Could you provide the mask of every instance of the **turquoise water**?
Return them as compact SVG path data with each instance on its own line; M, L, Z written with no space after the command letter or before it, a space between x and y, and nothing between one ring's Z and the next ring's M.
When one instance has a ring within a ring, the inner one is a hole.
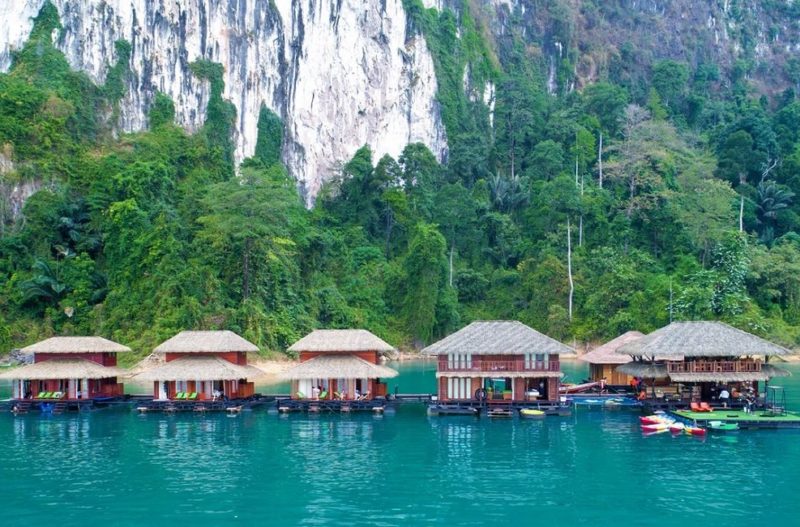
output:
M592 525L619 521L631 525L673 525L679 521L731 525L747 521L787 526L799 524L796 497L800 488L800 431L754 431L700 440L686 436L641 436L634 413L622 411L582 411L571 417L531 421L495 421L470 418L428 418L422 405L408 405L389 416L280 416L258 411L231 418L223 415L140 415L122 410L49 417L0 415L0 440L4 446L0 466L0 525L164 525L192 523L196 525L505 525L511 523ZM403 392L422 391L433 384L433 370L423 363L400 364L401 376L395 379ZM796 410L800 393L800 367L790 366L796 376L785 382ZM576 376L583 366L573 365Z

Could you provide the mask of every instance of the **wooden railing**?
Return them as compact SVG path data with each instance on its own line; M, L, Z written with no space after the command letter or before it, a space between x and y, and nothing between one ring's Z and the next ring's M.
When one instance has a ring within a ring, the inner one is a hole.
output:
M746 360L724 361L725 360L713 361L707 361L667 362L668 373L727 373L746 372L748 373L761 371L762 364L760 361Z
M472 360L471 363L461 362L450 363L447 361L440 361L437 369L441 372L480 372L484 373L523 372L556 372L560 371L560 361L536 361L514 360Z

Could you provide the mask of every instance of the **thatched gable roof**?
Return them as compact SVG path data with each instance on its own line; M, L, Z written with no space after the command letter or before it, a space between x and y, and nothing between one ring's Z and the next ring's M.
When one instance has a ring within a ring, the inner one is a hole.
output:
M215 331L183 331L164 342L155 348L154 352L161 353L214 353L237 352L259 352L258 347L230 330L217 330Z
M636 331L629 331L579 357L580 360L593 364L624 364L631 361L631 357L616 353L616 350L621 346L644 336L643 333Z
M682 357L727 357L760 355L765 356L786 355L792 353L788 350L756 336L723 323L714 321L693 321L691 322L674 322L639 339L634 340L618 348L616 352L633 356L661 357L665 358Z
M289 380L338 378L343 379L358 379L391 378L398 376L397 370L383 366L371 363L354 355L321 355L301 363L280 374L281 378Z
M49 338L26 347L21 350L25 353L74 353L131 352L130 348L102 337L94 336L58 336Z
M529 353L548 354L560 354L573 353L573 349L541 333L518 321L475 321L458 331L423 349L421 353L429 355L437 355L455 353L462 353L489 355L517 355Z
M616 371L645 379L662 379L669 378L670 381L680 383L715 382L737 382L766 381L774 377L780 377L792 375L789 371L774 366L770 364L763 364L760 372L714 372L692 373L668 373L666 364L654 363L647 361L635 361L617 367Z
M361 329L319 329L313 331L290 346L288 350L294 352L367 352L371 351L383 353L395 352L395 348L367 330Z
M664 379L668 377L667 366L662 364L647 362L636 361L624 364L617 367L615 371L625 374L646 379Z
M163 365L136 375L134 379L141 381L199 381L222 380L254 379L266 375L263 371L255 367L247 365L237 365L215 356L198 355L182 357L168 362Z
M83 358L72 358L70 359L51 359L27 365L4 372L0 375L0 379L38 380L59 379L99 379L116 377L123 374L123 370L113 367L104 366Z

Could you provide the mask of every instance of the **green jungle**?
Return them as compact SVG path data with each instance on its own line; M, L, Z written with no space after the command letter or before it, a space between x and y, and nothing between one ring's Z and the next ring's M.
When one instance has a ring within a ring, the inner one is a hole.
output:
M628 330L652 331L674 320L719 319L788 346L800 345L800 87L800 60L785 62L783 89L767 94L751 80L757 61L742 59L727 68L708 61L640 60L623 49L596 82L568 89L577 56L569 51L555 69L556 92L548 91L548 61L523 32L510 30L498 41L486 36L486 24L466 0L459 10L426 10L419 0L404 0L412 30L424 34L433 57L450 154L442 165L423 144L408 144L398 158L376 158L366 145L322 189L310 210L281 161L282 119L263 107L255 155L235 167L231 137L237 110L223 98L223 66L203 60L192 63L193 74L208 83L210 94L204 127L191 135L174 123L174 103L163 93L154 97L147 131L124 135L114 131L129 72L130 44L121 40L102 87L72 68L52 41L61 26L56 8L46 2L25 45L15 51L9 73L0 74L0 152L9 167L0 176L0 346L2 353L54 334L99 334L133 347L131 362L149 353L155 345L183 329L231 329L255 343L268 355L278 355L312 328L364 327L405 350L415 349L478 319L517 319L564 342L579 343L608 339ZM487 82L497 87L493 114L479 96ZM13 189L26 186L36 191L17 206L11 198ZM554 24L568 43L574 28ZM561 2L548 2L554 21ZM472 86L464 86L465 67Z

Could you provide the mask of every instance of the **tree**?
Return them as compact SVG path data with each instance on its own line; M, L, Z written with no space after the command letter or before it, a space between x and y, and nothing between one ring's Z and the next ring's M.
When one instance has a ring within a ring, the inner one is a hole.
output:
M245 300L251 296L257 277L267 269L263 258L269 255L284 261L289 258L295 244L292 240L291 231L301 219L302 207L293 184L279 166L266 171L250 168L243 169L241 179L228 181L211 186L202 202L207 212L196 220L203 227L198 234L199 238L222 254L229 254L239 262L239 275L241 283L241 301Z
M404 263L407 285L403 309L407 326L412 329L414 338L422 343L430 342L437 324L436 311L440 296L446 287L445 280L446 265L445 250L446 244L444 238L433 225L419 223L415 228Z

